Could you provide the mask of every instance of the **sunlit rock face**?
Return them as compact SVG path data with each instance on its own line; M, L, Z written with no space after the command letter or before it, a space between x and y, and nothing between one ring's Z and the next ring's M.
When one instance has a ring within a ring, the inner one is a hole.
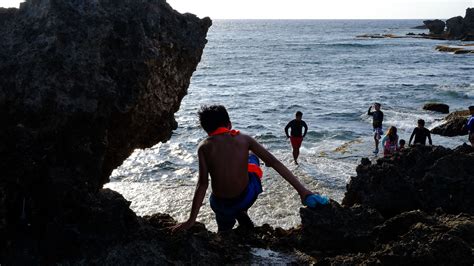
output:
M5 192L0 198L0 213L5 213L0 222L1 239L13 238L20 224L29 225L28 230L37 235L39 249L48 249L50 242L59 243L66 235L63 228L80 240L83 232L93 228L83 224L89 219L95 219L97 214L107 216L103 221L118 219L118 227L125 226L125 216L135 217L128 207L128 203L120 196L113 196L113 192L99 191L112 171L135 149L149 147L160 141L166 141L177 126L174 115L187 91L191 76L200 60L206 41L206 33L212 22L208 18L200 19L190 14L182 15L175 11L163 0L28 0L18 9L0 9L0 140L0 191ZM106 214L99 210L89 212L80 208L97 205L98 209L106 202L119 202L106 208L115 209Z

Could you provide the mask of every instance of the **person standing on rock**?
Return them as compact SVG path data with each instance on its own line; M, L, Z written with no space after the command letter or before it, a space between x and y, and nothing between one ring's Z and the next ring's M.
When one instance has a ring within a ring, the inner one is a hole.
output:
M409 141L409 145L410 147L413 139L414 137L414 144L425 145L426 145L426 140L428 137L429 143L429 145L432 145L431 133L428 129L423 126L425 126L425 122L422 118L418 120L418 125L413 131L410 137Z
M370 111L372 110L372 106L370 106L367 113L368 115L373 117L373 123L372 121L373 127L375 145L375 149L373 153L376 155L379 151L379 142L383 133L382 122L383 124L384 115L382 111L380 111L381 107L381 103L374 103L373 107L374 107L375 111Z
M254 225L247 212L262 191L261 179L263 173L260 167L259 158L263 160L266 166L274 168L287 182L291 184L298 193L304 205L311 207L328 204L329 198L312 193L284 165L252 137L241 133L237 130L232 130L232 125L228 114L224 106L218 105L212 106L203 106L198 114L202 128L207 132L208 137L201 142L198 148L199 174L197 186L194 194L190 216L186 222L178 224L171 228L172 232L188 229L194 225L208 187L208 178L210 174L212 191L209 201L215 215L219 232L231 230L235 224L237 219L239 226L250 230Z
M291 121L286 125L285 129L285 133L288 139L289 137L292 146L294 162L298 165L297 161L299 156L300 151L299 151L303 140L306 135L308 128L306 123L302 119L303 114L299 111L297 111L295 117L295 119ZM291 136L288 132L288 129L290 129L291 127ZM303 127L304 129L304 134L303 131Z
M468 138L470 142L472 147L474 147L474 106L469 106L469 111L471 116L469 117L467 122L465 126L467 128L468 132Z

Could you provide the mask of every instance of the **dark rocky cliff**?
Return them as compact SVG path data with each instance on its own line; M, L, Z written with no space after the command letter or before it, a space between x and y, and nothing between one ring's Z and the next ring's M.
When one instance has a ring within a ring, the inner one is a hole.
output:
M175 11L163 0L28 0L18 9L0 9L0 140L0 210L1 256L14 260L20 250L27 254L42 254L41 259L47 262L82 253L85 246L92 250L101 243L122 238L116 233L132 230L138 221L125 200L115 192L101 189L111 173L134 149L149 147L161 141L166 141L177 126L174 115L187 91L191 76L200 60L206 41L206 33L212 22L208 18L200 19L190 14L182 15ZM107 234L112 227L115 234Z

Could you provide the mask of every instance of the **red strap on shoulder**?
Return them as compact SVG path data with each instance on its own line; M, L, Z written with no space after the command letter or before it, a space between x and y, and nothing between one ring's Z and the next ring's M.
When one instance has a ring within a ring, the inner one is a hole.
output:
M240 134L240 131L238 130L230 130L227 128L223 127L219 127L214 131L208 134L209 136L213 136L228 133L230 133L231 136L234 136Z
M256 174L259 178L261 180L263 175L263 171L262 170L259 166L255 164L249 163L248 166L248 172L251 172Z

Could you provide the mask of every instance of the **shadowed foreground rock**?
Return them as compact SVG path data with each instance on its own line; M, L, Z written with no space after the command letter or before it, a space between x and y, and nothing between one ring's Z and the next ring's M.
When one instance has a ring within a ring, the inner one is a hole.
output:
M49 264L61 259L97 252L111 244L120 241L139 226L139 222L126 201L116 192L101 189L113 169L120 165L134 149L150 147L160 141L166 141L176 127L174 115L187 91L191 76L200 60L205 44L207 31L211 24L210 18L200 19L190 14L180 15L163 0L28 0L18 9L0 9L0 140L0 215L0 264L33 263Z
M221 235L207 231L202 224L198 224L187 232L171 234L168 228L176 222L167 215L157 214L143 218L140 229L128 240L103 250L102 254L78 261L71 262L104 265L135 265L172 263L213 264L263 264L282 263L282 259L259 258L252 252L257 248L275 251L284 257L283 262L290 263L326 265L349 265L372 264L395 265L471 265L474 261L471 250L474 245L474 224L473 216L465 214L454 215L440 214L430 214L420 211L405 212L386 220L375 210L365 206L343 207L333 201L330 205L315 209L301 208L302 226L295 229L285 230L264 225L249 231L242 230L238 228Z
M408 149L393 157L379 159L375 165L359 165L357 169L357 177L352 177L347 187L347 191L343 200L343 205L350 206L357 204L367 205L379 210L385 217L390 217L405 211L421 209L427 211L433 211L441 208L444 212L456 214L461 212L474 214L474 167L474 148L464 145L452 150L438 146L431 147L423 146Z
M328 205L312 209L300 208L301 226L288 230L263 225L250 231L244 231L238 228L222 235L209 232L201 225L195 226L192 230L172 235L167 228L175 223L169 216L157 215L145 218L146 222L140 229L147 227L147 233L141 234L126 244L117 245L92 261L102 264L109 261L132 263L134 255L139 262L146 258L154 258L152 263L163 262L191 262L224 264L229 263L272 263L267 260L257 261L251 250L258 248L268 249L288 255L288 262L323 265L471 265L474 261L472 251L474 247L473 184L473 171L474 149L468 146L460 146L454 150L438 147L413 147L394 157L381 159L374 166L367 160L357 168L358 177L352 177L344 202L346 206L342 206L333 201ZM166 258L158 257L155 250L165 250Z

